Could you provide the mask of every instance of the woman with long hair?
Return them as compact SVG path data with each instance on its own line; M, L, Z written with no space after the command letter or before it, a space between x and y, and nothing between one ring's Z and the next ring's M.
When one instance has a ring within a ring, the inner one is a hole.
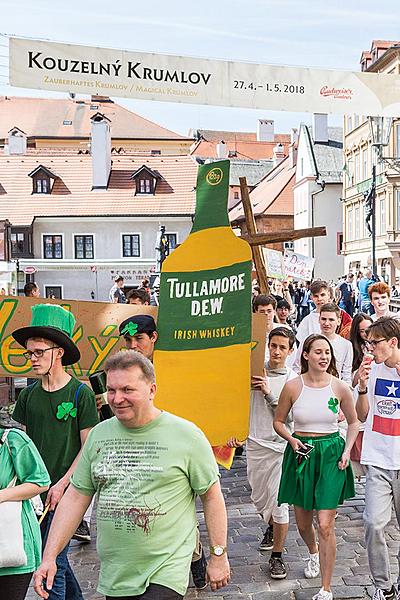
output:
M350 332L350 340L353 346L352 379L354 402L358 400L358 391L356 387L359 381L358 371L365 355L369 353L366 344L367 334L367 330L373 321L370 315L360 312L355 315ZM365 424L361 423L358 435L351 451L351 460L354 473L358 479L365 474L365 468L360 462Z
M41 560L41 541L40 528L30 499L39 494L47 491L50 483L49 475L36 447L30 438L22 431L18 429L6 429L0 426L0 516L3 503L22 501L19 526L22 526L23 546L17 554L18 558L13 559L10 549L5 559L0 554L0 600L24 600L33 574L40 564ZM8 532L2 527L0 533L0 545L3 549L13 536L17 537L17 532L13 530L13 524L8 522Z
M353 346L353 362L352 366L353 376L353 386L357 385L358 381L358 370L366 352L366 345L365 343L367 338L366 331L373 321L370 315L360 312L354 316L350 333L350 340Z
M346 499L354 496L354 479L350 464L350 451L358 432L358 423L351 391L347 384L338 379L334 356L331 344L323 335L314 334L307 337L304 343L301 358L301 375L286 384L281 393L274 421L274 428L279 435L288 441L284 456L278 500L279 504L286 503L294 505L296 520L299 532L308 548L310 555L304 574L308 578L315 578L321 573L322 587L312 600L332 600L331 581L336 555L336 541L334 528L336 509ZM346 443L339 434L338 417L341 408L348 422ZM290 433L284 424L291 410L294 423L294 434ZM313 524L313 510L317 511L319 549Z

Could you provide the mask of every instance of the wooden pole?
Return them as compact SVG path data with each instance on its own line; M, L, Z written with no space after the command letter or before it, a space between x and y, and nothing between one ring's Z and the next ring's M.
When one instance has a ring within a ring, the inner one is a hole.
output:
M241 198L243 206L247 231L250 236L255 236L257 233L256 225L249 195L246 177L239 177L241 193ZM261 248L257 245L251 245L252 250L253 260L257 275L257 280L260 288L261 294L266 294L267 296L270 292L268 284L266 269Z
M253 235L242 235L241 238L248 242L251 246L264 245L289 241L310 237L315 237L326 236L326 227L314 227L312 228L293 230L284 230L280 232L262 233L257 233Z

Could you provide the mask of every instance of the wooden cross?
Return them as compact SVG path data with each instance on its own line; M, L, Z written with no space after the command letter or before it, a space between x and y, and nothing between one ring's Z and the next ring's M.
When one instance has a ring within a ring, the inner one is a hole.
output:
M240 236L249 243L252 249L253 260L256 270L258 283L262 294L268 294L270 293L263 253L260 247L269 244L288 241L310 237L326 236L326 227L317 227L295 230L284 230L279 232L263 233L258 233L248 189L246 177L239 177L241 193L241 198L243 206L247 231L247 235Z

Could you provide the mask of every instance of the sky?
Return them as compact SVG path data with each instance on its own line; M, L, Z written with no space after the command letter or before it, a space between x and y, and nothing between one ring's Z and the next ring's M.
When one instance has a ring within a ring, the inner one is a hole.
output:
M327 3L320 0L205 0L153 0L149 2L134 0L69 0L65 2L57 0L0 0L0 95L59 97L61 94L11 87L8 83L8 35L95 46L189 56L235 60L269 64L359 71L360 52L370 49L372 39L400 40L400 13L397 0L385 0L379 3L374 0L331 0ZM274 118L276 132L288 132L302 122L311 122L310 114L165 103L114 98L120 104L170 129L186 135L191 128L245 131L256 131L257 118ZM341 124L341 117L335 116L329 118L332 125Z

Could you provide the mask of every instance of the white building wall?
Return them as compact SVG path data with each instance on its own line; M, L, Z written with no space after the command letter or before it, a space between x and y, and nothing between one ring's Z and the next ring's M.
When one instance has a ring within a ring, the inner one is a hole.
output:
M192 221L190 217L137 218L97 217L98 218L61 219L45 218L36 220L33 227L33 245L34 259L20 259L20 268L33 265L38 270L34 277L40 288L41 293L44 297L46 286L62 286L62 294L65 299L91 300L91 291L99 301L106 301L115 276L120 273L124 278L126 287L136 287L155 270L156 262L156 236L161 224L165 225L167 233L175 233L179 244L185 240L191 229ZM63 234L63 259L44 259L43 248L43 234ZM94 238L94 259L74 259L74 238L76 234L92 234ZM140 256L128 258L122 256L122 234L140 234ZM91 267L96 267L96 271L92 271Z
M327 230L327 237L314 237L314 249L316 261L315 266L315 276L322 279L334 280L345 273L344 266L344 256L338 253L338 234L343 232L342 215L342 205L340 199L342 191L342 184L327 184L323 192L314 196L314 226L325 226Z

